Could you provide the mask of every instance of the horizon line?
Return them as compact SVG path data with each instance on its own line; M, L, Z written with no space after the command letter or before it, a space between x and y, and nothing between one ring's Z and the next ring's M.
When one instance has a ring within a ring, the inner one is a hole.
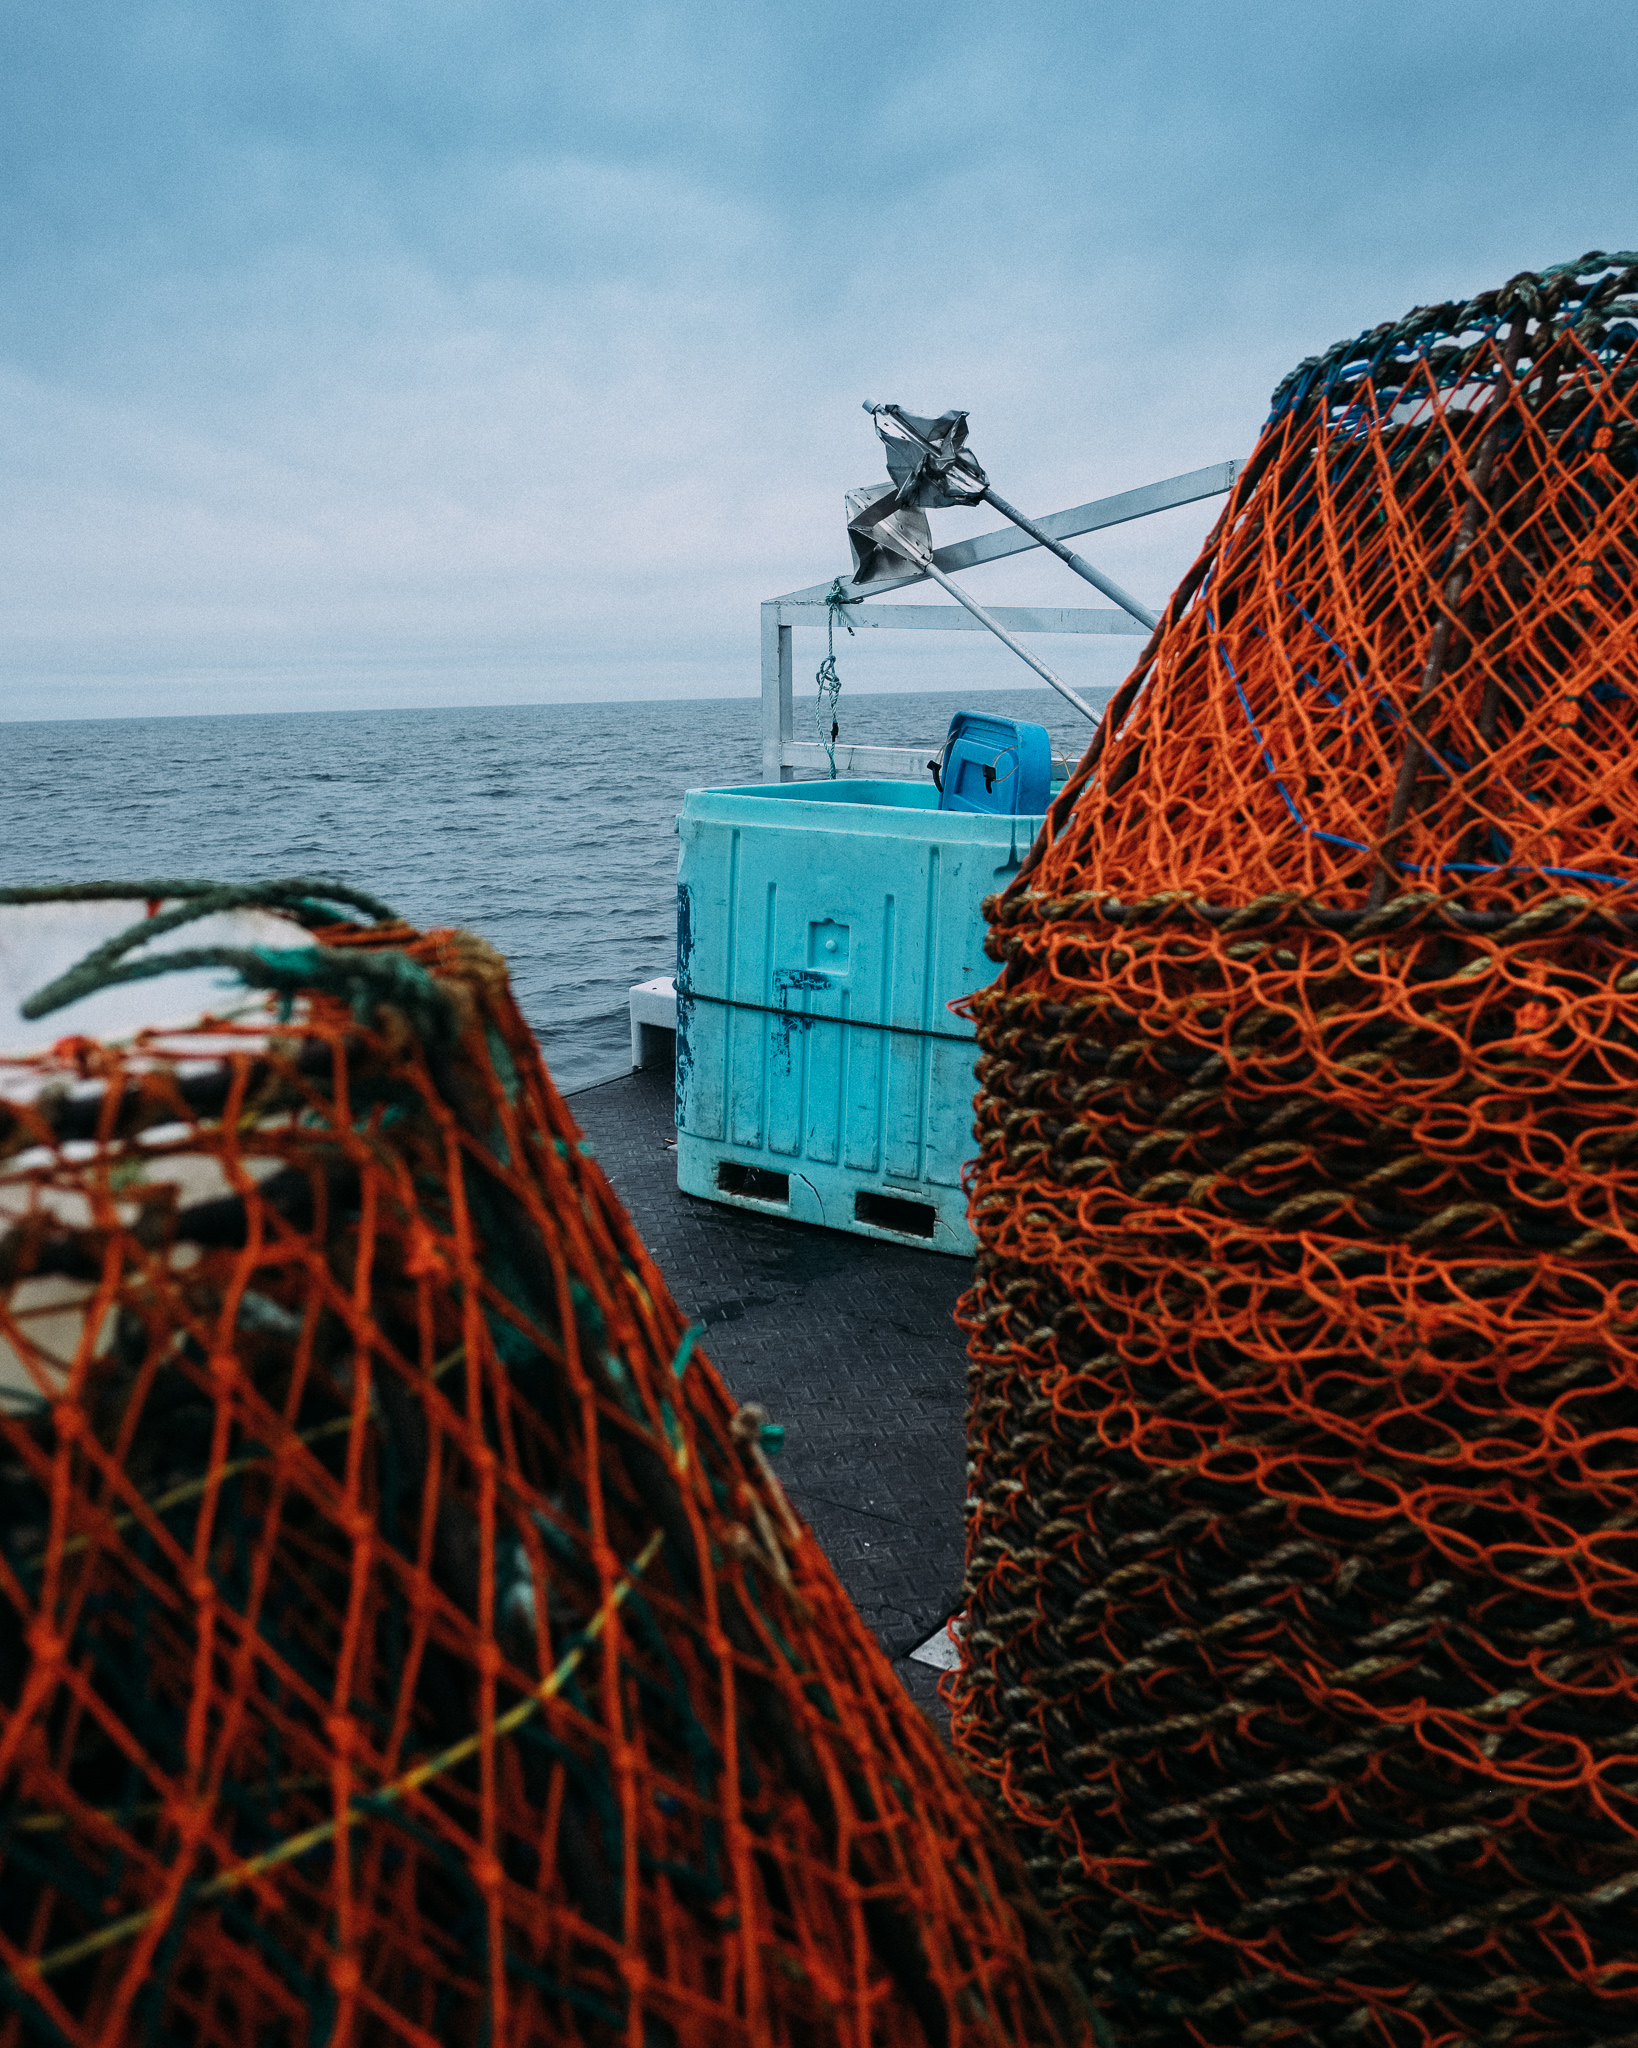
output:
M759 691L679 694L656 698L597 697L589 699L514 700L509 702L356 706L314 706L285 710L203 710L160 712L69 712L48 716L11 716L0 708L0 725L26 726L68 723L135 723L290 717L432 715L494 711L554 710L622 706L633 709L688 703L761 703ZM917 698L1030 694L1054 695L1047 685L1038 683L994 685L981 689L876 689L860 686L849 692L854 697L896 697ZM1119 683L1082 685L1089 694L1114 695Z

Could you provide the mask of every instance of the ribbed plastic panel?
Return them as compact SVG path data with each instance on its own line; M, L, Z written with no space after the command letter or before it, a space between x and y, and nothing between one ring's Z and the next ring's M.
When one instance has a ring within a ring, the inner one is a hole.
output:
M1040 818L942 812L932 783L844 781L690 791L680 817L677 1104L679 1186L693 1195L967 1256L972 1253L960 1169L972 1155L973 1027L947 1007L994 977L983 947L982 899L1008 883L1028 850Z

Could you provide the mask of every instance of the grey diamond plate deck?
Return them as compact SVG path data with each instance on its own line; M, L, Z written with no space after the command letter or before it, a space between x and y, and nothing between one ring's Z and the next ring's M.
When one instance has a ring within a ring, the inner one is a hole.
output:
M913 1696L935 1712L936 1674L907 1657L957 1605L962 1576L965 1353L952 1313L972 1268L963 1260L733 1209L682 1194L677 1188L671 1070L655 1068L574 1093L570 1106L681 1306L706 1327L705 1347L739 1401L759 1401L787 1431L780 1476Z

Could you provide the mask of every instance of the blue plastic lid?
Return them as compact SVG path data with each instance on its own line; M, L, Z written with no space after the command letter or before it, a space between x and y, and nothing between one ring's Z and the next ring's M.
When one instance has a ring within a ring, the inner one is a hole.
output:
M1049 733L1044 726L965 710L954 715L936 773L940 788L940 810L1013 815L1041 815L1049 808L1051 788L1051 754Z

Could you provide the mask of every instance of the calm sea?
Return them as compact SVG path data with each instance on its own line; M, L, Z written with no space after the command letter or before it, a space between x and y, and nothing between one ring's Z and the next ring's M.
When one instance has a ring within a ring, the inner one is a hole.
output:
M519 998L562 1088L606 1078L630 1064L626 1001L629 985L674 968L676 813L687 788L757 780L760 771L759 702L740 698L674 702L0 724L0 880L9 883L189 876L243 881L299 874L347 880L383 898L415 923L468 926L508 955ZM844 741L936 747L957 707L983 708L1049 725L1056 749L1078 759L1089 727L1048 690L989 693L843 696Z

